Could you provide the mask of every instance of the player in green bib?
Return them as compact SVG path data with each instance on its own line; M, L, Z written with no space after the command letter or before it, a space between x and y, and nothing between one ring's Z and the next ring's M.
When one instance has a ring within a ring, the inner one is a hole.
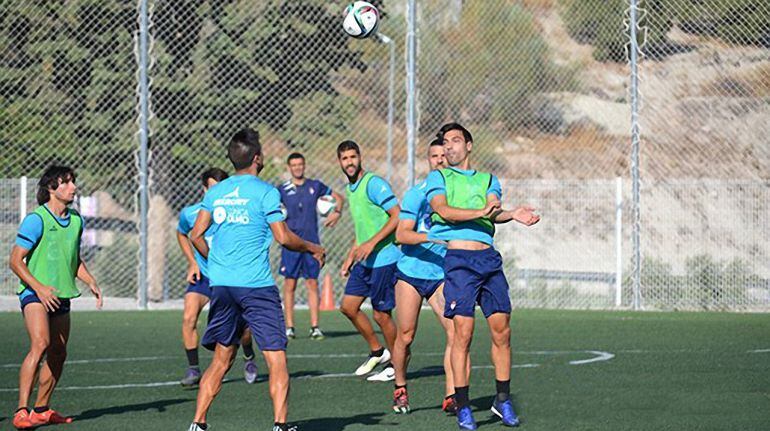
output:
M384 365L381 371L368 377L369 381L389 381L395 379L395 372L389 361L396 337L396 327L391 316L395 303L396 264L401 254L395 243L395 230L398 223L400 208L390 186L384 179L362 169L360 147L354 141L343 141L337 148L338 161L349 182L346 190L355 232L355 239L341 270L341 276L349 277L340 309L368 343L371 354L354 373L361 376L371 373L378 365ZM371 299L374 319L382 331L386 346L380 343L367 316L361 310L361 306L367 297Z
M44 172L38 183L37 201L41 205L23 219L9 260L11 269L21 280L18 292L26 328L30 338L30 349L20 367L18 408L14 415L13 424L18 429L34 428L45 425L72 422L72 418L62 416L49 407L52 393L62 374L70 328L70 299L81 296L74 279L78 278L84 282L95 296L98 308L102 308L102 295L94 277L90 274L80 256L80 242L84 221L77 211L70 208L77 190L75 172L68 167L52 166ZM36 377L38 381L37 398L31 410L29 400Z
M509 287L502 266L502 257L493 246L495 224L506 223L514 220L528 226L538 223L539 217L530 206L521 206L509 211L501 208L502 189L499 181L494 175L472 169L471 158L474 142L470 132L456 122L441 127L439 138L443 141L448 168L431 172L427 179L427 198L434 212L428 239L448 242L443 267L445 276L444 293L445 305L444 316L452 320L455 335L450 360L453 372L457 410L457 422L460 429L473 430L477 428L469 403L469 380L466 374L468 355L474 330L475 306L479 305L487 321L492 341L491 356L495 371L497 394L491 407L492 412L499 417L506 426L516 426L520 424L510 399L510 373L511 369L510 324L511 303L508 291Z

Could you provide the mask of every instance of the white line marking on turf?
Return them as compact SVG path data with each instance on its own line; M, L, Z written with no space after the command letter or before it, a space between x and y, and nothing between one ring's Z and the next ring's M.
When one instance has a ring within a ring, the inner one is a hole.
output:
M148 356L144 357L106 358L85 359L77 360L67 360L65 365L125 362L134 362L179 359L181 358L177 356ZM592 358L588 363L611 359L615 356L607 352L588 350L574 350L572 351L514 351L513 354L526 355L561 355L581 353L590 353L598 355L611 355L608 359L598 359ZM290 354L286 356L291 359L316 359L359 358L367 356L359 353L337 353L335 354ZM443 356L444 352L414 352L412 356L421 356L432 357ZM0 368L17 368L22 365L18 363L11 363L7 364L0 364ZM764 351L755 351L759 353ZM579 363L572 365L579 365Z
M586 352L598 355L593 358L582 360L577 360L569 361L569 365L580 365L592 363L599 362L607 361L612 359L616 356L613 354L608 352L598 351L588 351Z
M176 359L176 356L154 356L152 357L138 357L116 358L102 358L78 360L67 360L65 365L82 364L103 363L126 362L130 362L151 361L167 359ZM0 368L17 368L21 366L21 364L1 364Z
M751 350L747 352L749 353L770 353L770 349L757 349L755 350Z

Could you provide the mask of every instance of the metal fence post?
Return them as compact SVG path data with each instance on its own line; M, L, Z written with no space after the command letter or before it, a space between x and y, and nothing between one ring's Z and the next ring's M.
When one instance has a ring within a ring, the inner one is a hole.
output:
M616 249L616 264L615 287L615 306L619 308L622 304L622 207L623 203L622 182L622 177L616 177L616 195L615 202L616 210L615 231L616 241L615 245Z
M392 177L393 165L392 161L393 147L393 131L394 109L395 75L395 44L393 39L381 33L378 33L378 37L381 42L389 45L389 75L388 98L388 109L387 122L388 126L387 133L387 182L392 184Z
M639 117L639 97L638 56L639 48L637 38L637 0L630 0L630 57L630 69L631 131L632 154L631 167L632 172L633 226L633 309L638 310L641 306L641 262L640 239L641 220L640 209L640 183L639 160L640 140Z
M19 223L21 223L25 217L27 212L27 177L23 175L20 179L20 193L19 197L20 201L19 208Z
M416 4L415 0L407 0L407 80L406 84L407 98L407 169L408 187L414 186L415 166L416 116L416 78L415 74L416 50L415 34L416 28Z
M140 0L139 7L139 99L139 184L139 230L140 252L138 294L139 308L147 309L148 267L148 209L149 205L148 186L148 121L149 109L148 56L148 11L147 0Z

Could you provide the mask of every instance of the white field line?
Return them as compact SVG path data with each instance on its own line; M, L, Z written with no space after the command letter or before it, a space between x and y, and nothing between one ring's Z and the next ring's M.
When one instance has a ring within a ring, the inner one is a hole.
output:
M140 388L149 388L180 385L179 380L174 381L139 383L110 385L76 386L60 387L56 390L101 390ZM515 352L519 354L542 355L554 355L580 353L590 353L597 356L589 359L568 362L572 365L577 365L610 360L615 356L608 352L587 350L585 351L551 351ZM159 356L155 357L117 358L108 358L68 361L69 364L107 363L112 362L147 361L175 358L167 356ZM322 379L356 377L354 373L331 373L327 374L301 376L293 379L297 380ZM361 357L361 354L340 354L320 355L288 355L288 357L311 358L336 358ZM511 369L520 368L537 368L541 364L531 363L512 365ZM443 356L443 352L426 352L413 354L417 356ZM493 369L493 365L473 365L471 369ZM0 388L0 393L17 392L19 388ZM0 367L5 368L18 367L18 364L2 364ZM234 379L225 379L225 382L236 380Z

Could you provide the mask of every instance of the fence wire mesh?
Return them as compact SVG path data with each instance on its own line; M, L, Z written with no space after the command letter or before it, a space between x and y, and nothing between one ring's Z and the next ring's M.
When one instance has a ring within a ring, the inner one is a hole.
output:
M501 226L497 238L512 285L512 297L518 306L600 308L620 306L633 305L631 158L631 69L628 62L630 0L503 0L497 1L417 0L417 179L426 176L425 147L442 123L457 119L474 133L474 167L495 173L503 183L505 204L531 203L540 209L544 220L534 228ZM408 186L405 110L406 1L374 1L383 13L379 38L352 40L341 31L342 3L314 0L192 1L148 0L150 136L147 299L156 303L182 298L186 263L174 239L178 211L202 198L198 175L212 165L231 171L223 150L230 135L246 125L260 130L267 164L261 176L276 185L288 179L285 162L287 154L298 150L307 157L307 174L342 192L345 180L336 162L335 145L346 138L361 143L365 167L389 179L399 197ZM750 0L638 1L641 156L641 307L649 308L769 309L770 304L768 235L770 160L770 5ZM80 0L47 2L11 0L0 3L0 159L5 167L0 184L1 240L9 249L19 222L20 176L36 177L52 160L69 164L79 172L80 210L87 218L84 257L108 296L136 297L142 282L139 278L137 68L139 6L133 2ZM322 241L329 251L328 272L338 296L344 283L336 271L352 238L352 223L347 213L336 228L322 230ZM13 294L16 279L3 267L1 294ZM35 180L28 180L28 210L34 208ZM279 253L273 249L273 269L277 270ZM620 205L616 177L621 177Z

